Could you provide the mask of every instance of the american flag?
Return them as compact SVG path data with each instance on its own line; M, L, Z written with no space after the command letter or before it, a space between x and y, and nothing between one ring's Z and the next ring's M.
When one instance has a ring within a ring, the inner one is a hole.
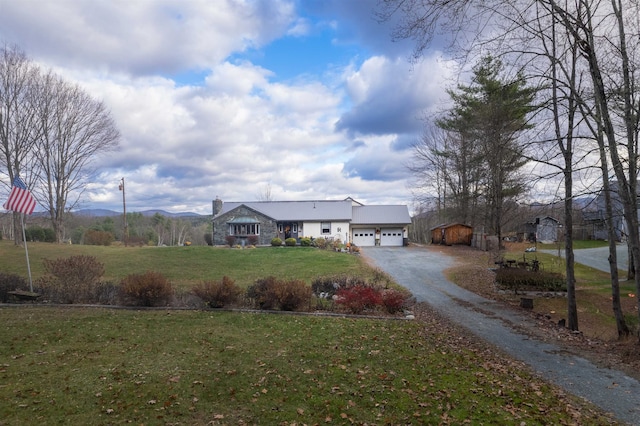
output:
M4 209L24 213L30 215L35 208L36 202L24 183L19 177L15 177L11 191L8 200L3 205Z

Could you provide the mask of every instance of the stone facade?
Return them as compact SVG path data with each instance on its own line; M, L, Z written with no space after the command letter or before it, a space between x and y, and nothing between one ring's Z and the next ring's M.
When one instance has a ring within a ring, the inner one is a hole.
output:
M270 245L272 239L278 235L277 222L271 218L245 206L242 206L238 208L214 218L214 231L213 236L214 240L213 245L227 245L226 237L229 235L229 222L241 217L254 219L260 225L260 229L258 237L258 245ZM236 240L236 244L242 244L243 237Z

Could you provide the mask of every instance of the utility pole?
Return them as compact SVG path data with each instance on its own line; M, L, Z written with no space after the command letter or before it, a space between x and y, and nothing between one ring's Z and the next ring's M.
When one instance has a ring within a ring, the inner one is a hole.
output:
M127 246L128 238L129 237L128 232L128 226L126 212L126 207L125 184L125 179L124 176L121 180L119 187L119 190L122 191L123 203L123 225L124 227L123 238L125 246Z

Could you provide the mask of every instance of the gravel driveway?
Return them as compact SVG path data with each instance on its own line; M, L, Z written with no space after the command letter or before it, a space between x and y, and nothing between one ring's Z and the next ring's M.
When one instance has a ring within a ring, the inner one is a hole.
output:
M640 426L640 382L618 371L599 367L582 358L574 356L562 348L532 339L515 331L513 326L528 328L532 326L525 316L498 303L484 298L457 286L446 279L442 271L454 264L454 260L434 247L424 248L368 247L363 249L363 255L370 259L375 265L388 273L400 284L409 289L419 302L426 302L435 309L481 338L495 345L513 357L528 364L544 378L560 386L568 392L591 401L605 411L611 413L620 421Z

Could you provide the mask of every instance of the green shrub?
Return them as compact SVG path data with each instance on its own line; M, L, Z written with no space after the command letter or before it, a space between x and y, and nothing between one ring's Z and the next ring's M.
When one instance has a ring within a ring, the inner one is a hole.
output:
M140 274L130 274L122 280L120 286L121 294L126 304L137 306L144 306L148 307L157 306L164 306L168 305L174 292L170 282L161 273L150 271Z
M562 274L543 271L532 271L520 268L501 268L496 271L496 282L499 287L503 289L512 290L515 292L528 290L533 291L566 291L566 283Z
M221 281L207 281L193 287L192 292L204 302L209 308L221 308L227 305L235 303L243 293L243 291L231 278L224 276Z
M303 246L307 247L311 246L311 239L306 237L300 239L300 245Z
M271 240L271 245L275 247L278 247L282 245L282 240L280 238L276 237Z
M293 247L297 245L297 240L294 238L287 238L285 241L285 245L288 246Z
M31 226L25 230L25 236L27 241L40 242L55 242L56 238L53 229L49 228L44 228L40 226Z
M84 237L84 244L89 245L110 246L115 239L114 235L110 232L97 230L93 229L90 229L85 232Z
M100 279L104 273L104 264L100 263L94 256L80 255L77 255L66 258L60 258L53 260L45 259L43 262L45 270L47 274L40 282L42 290L52 301L62 303L91 303L95 301L96 288Z
M9 292L17 290L28 290L28 284L25 278L15 274L4 273L0 273L0 303L6 303L10 301Z
M247 296L256 308L268 310L273 309L279 309L285 311L303 310L309 307L312 297L311 289L304 281L298 280L281 281L272 276L267 278L258 280L247 289Z

